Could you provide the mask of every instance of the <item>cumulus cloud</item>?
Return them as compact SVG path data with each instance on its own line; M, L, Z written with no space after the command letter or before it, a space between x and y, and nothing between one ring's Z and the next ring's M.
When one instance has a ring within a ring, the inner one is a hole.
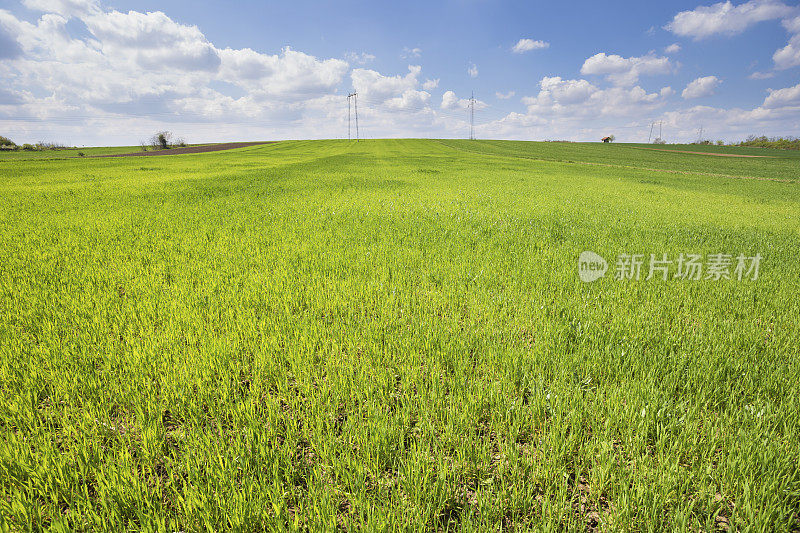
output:
M599 53L585 60L580 72L584 75L605 75L609 81L616 85L627 86L636 84L642 75L670 74L673 70L673 66L669 58L657 56L651 53L645 56L625 58L614 54Z
M800 107L800 84L791 87L775 90L769 89L769 95L766 97L762 107L768 109L779 109L789 107Z
M443 95L440 107L443 110L450 110L467 109L470 104L470 99L459 98L454 91L448 90ZM485 102L475 99L475 109L479 110L487 108L489 106Z
M715 94L715 90L721 82L716 76L708 76L698 78L689 83L682 92L682 98L687 99L701 98Z
M664 51L667 54L675 54L679 52L680 52L681 48L680 44L674 43L665 48Z
M783 70L800 65L800 33L797 33L791 37L788 43L784 48L780 49L774 53L773 58L775 68ZM800 22L797 22L800 17L793 19L792 23L800 26ZM794 27L790 27L791 29L795 29Z
M133 11L126 13L114 11L104 13L98 12L92 13L82 18L87 27L96 39L102 43L102 47L104 55L120 57L145 69L169 68L183 70L217 70L221 61L217 49L210 43L196 26L190 26L177 23L161 12L142 13Z
M280 54L263 54L250 49L226 49L218 51L221 61L218 78L222 80L227 80L249 91L267 95L302 95L306 97L324 94L334 89L343 79L348 69L347 62L336 59L320 60L313 56L285 47Z
M184 24L160 12L116 11L91 0L25 0L27 6L41 11L30 23L0 8L0 119L13 139L23 142L43 140L131 144L159 129L170 128L191 141L270 138L312 138L344 136L347 131L347 90L358 90L360 127L371 136L466 136L469 130L468 99L446 90L440 101L430 93L439 86L439 78L423 77L422 67L411 65L406 72L382 72L367 67L373 56L365 52L346 54L343 59L318 57L287 47L275 51L218 47L196 26ZM728 110L704 106L662 112L675 93L672 88L645 89L637 85L640 77L673 72L676 65L652 52L642 58L599 54L583 63L582 73L600 78L544 77L521 101L525 107L507 115L477 100L475 109L487 109L476 118L476 133L482 137L587 139L614 133L619 139L642 140L635 134L641 129L646 140L649 126L642 117L662 117L677 138L688 130L687 139L694 138L697 121L717 124L732 134L759 131L792 134L800 117L797 86L770 90L760 107ZM800 26L795 14L781 19L792 39ZM793 65L791 50L776 56L776 66ZM515 96L512 91L494 93L501 100ZM420 55L420 49L407 49L406 56ZM469 62L473 75L478 68Z
M440 107L443 109L452 109L458 106L459 99L454 91L448 90L443 94L442 101Z
M351 73L351 77L353 86L360 94L376 99L384 100L410 90L416 90L418 83L418 78L422 70L422 66L409 66L407 74L403 76L399 75L391 76L386 76L377 71L369 69L354 69Z
M409 66L407 74L403 75L387 76L374 70L362 69L354 69L351 73L352 84L359 94L359 102L363 102L364 106L369 106L374 110L402 110L418 112L430 112L433 108L429 105L431 98L430 90L432 83L432 79L420 84L419 79L422 70L421 66ZM436 86L439 80L434 80Z
M641 140L626 134L642 130L645 140L647 136L647 127L640 117L649 115L665 105L665 97L672 91L667 86L659 92L648 92L639 86L629 87L614 86L603 88L585 79L567 79L557 76L546 76L540 80L538 94L521 98L527 109L525 113L512 112L484 127L478 129L478 134L533 139L558 139L575 140L598 139L613 132L620 139Z
M518 41L512 48L512 52L519 54L534 50L544 49L549 48L550 44L546 42L539 40L535 40L527 38L523 38Z
M337 59L320 59L287 47L272 55L249 49L218 49L197 27L176 22L162 12L149 12L105 10L96 2L72 0L26 0L26 6L45 11L36 22L27 22L0 8L0 48L4 57L0 64L0 74L5 89L0 106L0 119L9 121L25 116L25 121L14 123L18 131L32 131L30 116L44 121L48 135L72 125L76 132L88 131L101 136L99 121L116 125L108 131L128 143L136 140L128 138L137 129L130 124L148 125L147 130L165 127L161 123L166 117L174 127L182 121L197 123L216 121L234 122L261 121L283 125L301 123L309 112L325 114L319 106L334 106L327 98L336 94L349 69L347 62ZM69 22L70 17L82 22L78 33ZM94 124L91 129L74 127L89 122ZM104 132L98 141L109 142L108 132Z
M672 21L664 28L679 36L690 37L696 40L720 34L725 35L733 35L741 33L751 26L759 22L784 18L795 12L793 8L777 0L751 0L735 7L729 0L708 6L700 6L693 10L681 12L675 15Z

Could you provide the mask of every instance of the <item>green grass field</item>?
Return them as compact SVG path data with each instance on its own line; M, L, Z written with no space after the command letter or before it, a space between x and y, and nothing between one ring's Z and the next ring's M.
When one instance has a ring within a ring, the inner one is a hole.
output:
M650 151L627 145L432 140L296 141L206 154L139 158L37 160L0 155L0 526L5 530L399 530L688 530L798 530L800 523L800 153L751 148L667 146L663 148L767 156L742 158ZM677 257L680 253L764 256L757 280L614 280L615 259L620 253ZM589 285L578 278L578 257L586 249L610 261L607 276Z

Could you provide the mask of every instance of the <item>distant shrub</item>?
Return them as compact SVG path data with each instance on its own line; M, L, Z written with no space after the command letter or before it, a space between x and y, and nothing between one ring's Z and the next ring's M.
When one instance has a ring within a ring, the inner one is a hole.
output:
M28 143L26 143L22 145L22 150L29 151L36 151L37 149L37 147Z
M666 144L666 141L660 138L657 138L653 140L653 144L662 145Z
M168 131L162 131L158 132L151 137L150 144L154 149L167 149L171 147L172 132Z
M717 140L716 143L717 146L724 146L724 144L725 144L723 140Z
M66 149L66 146L60 143L52 142L39 141L35 146L37 150L59 150Z
M735 144L737 146L742 146L784 149L795 150L800 150L800 138L796 137L772 137L749 135L746 140Z
M183 138L179 138L174 142L173 146L182 147L186 147L186 144Z
M77 156L78 155L80 157L85 157L85 153L81 152L78 152Z

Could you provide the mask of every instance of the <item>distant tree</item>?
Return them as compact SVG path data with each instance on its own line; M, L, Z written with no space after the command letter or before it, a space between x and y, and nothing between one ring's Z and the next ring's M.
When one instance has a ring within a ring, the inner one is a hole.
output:
M611 142L614 142L616 139L615 134L614 136L613 134L609 136Z
M186 143L183 138L177 138L173 144L173 145L179 147L185 147L186 145Z
M772 137L749 135L745 141L734 144L737 146L745 146L783 149L800 150L800 138L794 137Z
M724 144L725 144L723 140L717 140L716 143L717 146L724 146Z
M659 137L657 137L657 138L653 140L653 144L662 145L666 144L666 141L662 139Z
M153 135L151 139L151 145L156 149L166 149L170 148L173 134L169 131L160 131Z
M0 146L4 147L8 147L12 148L16 146L16 145L13 141L6 137L2 136L0 136Z

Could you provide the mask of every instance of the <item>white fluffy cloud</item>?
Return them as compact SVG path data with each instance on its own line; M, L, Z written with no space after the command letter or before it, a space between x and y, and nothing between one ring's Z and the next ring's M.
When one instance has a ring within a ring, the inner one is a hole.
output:
M259 53L249 49L228 49L220 50L221 63L218 77L222 80L231 80L235 84L254 93L279 96L298 95L309 97L318 96L332 91L342 81L348 70L347 62L336 59L320 60L313 56L286 47L278 54L272 55Z
M451 109L456 108L459 104L459 99L454 91L448 90L443 94L442 101L440 107L443 109ZM464 105L460 107L465 107Z
M411 67L407 75L389 76L370 70L350 67L347 61L333 58L320 58L286 47L274 54L248 49L218 48L197 27L176 22L163 12L109 11L93 1L65 0L25 0L28 7L45 11L35 22L27 22L0 8L0 78L4 81L0 96L0 117L17 139L69 141L76 136L93 143L134 143L158 129L172 128L191 141L243 138L263 138L335 136L346 130L346 91L351 80L360 93L360 104L375 98L380 102L370 118L388 125L393 115L387 110L430 111L430 92L439 82L430 79L419 87L420 67ZM373 60L372 54L361 53L344 56L355 65ZM416 120L410 123L428 129L437 117L432 116L426 121ZM79 19L82 25L70 25L69 18Z
M36 19L22 19L0 8L0 116L7 134L19 142L46 141L133 144L158 129L171 129L191 142L239 139L338 137L347 134L347 91L358 90L361 136L466 136L469 131L468 99L439 88L439 79L412 64L405 73L386 73L364 66L375 58L370 53L340 53L344 59L318 57L288 47L271 51L217 47L198 27L177 22L164 13L123 12L106 8L95 0L23 0L29 8L41 10ZM590 139L613 133L621 140L642 140L647 138L647 119L663 118L670 127L668 138L682 140L694 138L697 121L717 125L731 135L754 133L793 134L800 125L799 86L770 90L759 107L740 109L719 109L705 105L682 110L672 87L644 89L637 84L641 77L674 72L677 64L652 52L641 57L598 54L586 60L581 71L588 79L554 75L543 77L533 91L521 99L524 107L509 115L480 101L476 101L476 132L481 137ZM796 63L794 40L775 56L776 67L788 68ZM792 39L800 32L800 18L794 15L781 18ZM421 49L406 49L404 56L419 56ZM500 100L516 96L511 92L494 94ZM476 65L468 63L470 76L478 74ZM675 44L664 53L677 53Z
M471 63L469 67L467 72L470 77L475 78L478 76L478 70L477 66L473 63Z
M368 69L354 69L351 74L353 86L358 92L366 97L384 100L410 90L416 90L418 83L418 78L422 69L420 66L409 66L407 75L386 76L377 71Z
M777 90L769 89L769 94L764 100L763 107L767 109L777 109L789 107L800 107L800 84L794 86Z
M763 21L779 19L790 16L795 9L777 0L752 0L736 6L729 0L708 6L702 6L690 11L684 11L677 14L664 28L679 36L690 37L697 40L719 34L734 35L742 32L752 25Z
M675 54L679 52L680 52L681 48L680 44L674 43L665 48L664 51L667 54Z
M463 110L468 108L470 104L470 99L459 98L454 91L448 90L443 95L440 107L443 110ZM486 108L489 106L485 102L475 99L475 110L481 110Z
M659 93L648 93L638 85L632 88L614 87L603 89L584 79L564 79L556 77L543 77L539 84L540 90L537 96L522 98L523 103L527 105L529 114L541 116L562 117L599 117L603 116L620 117L634 115L642 111L654 109L663 105L665 97L671 93L671 88L665 88Z
M721 82L716 76L708 76L698 78L689 83L682 92L682 98L687 99L691 99L709 96L713 95Z
M534 50L544 49L549 48L550 44L546 42L539 40L535 40L527 38L523 38L518 41L512 48L512 52L519 54Z
M669 58L649 54L645 56L624 58L618 55L608 55L604 53L599 53L585 60L580 72L584 75L605 75L614 85L627 86L636 84L642 75L670 74L674 68Z
M783 70L800 65L800 16L783 21L783 25L790 34L792 34L788 43L785 47L775 52L773 59L776 68Z

